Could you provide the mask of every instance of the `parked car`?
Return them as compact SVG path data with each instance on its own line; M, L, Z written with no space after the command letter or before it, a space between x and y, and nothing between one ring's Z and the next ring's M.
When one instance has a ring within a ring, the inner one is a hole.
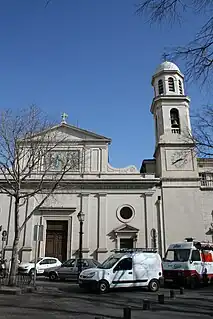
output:
M59 267L53 267L44 271L44 276L50 278L48 279L52 281L59 280L77 280L78 276L79 259L70 259L66 261ZM94 268L100 265L101 264L97 261L93 259L82 259L82 270L88 269L90 268Z
M60 267L61 266L61 262L56 258L50 257L42 257L38 258L36 266L36 274L39 275L43 275L44 271L50 268L56 267ZM18 271L20 274L33 275L33 274L35 270L35 260L31 260L30 262L23 262L19 264Z
M82 271L79 277L79 284L80 288L93 289L101 293L106 293L110 288L127 287L147 287L151 292L156 292L163 283L163 275L161 257L157 252L150 250L136 248L134 249L121 250L112 255L96 269L88 269Z

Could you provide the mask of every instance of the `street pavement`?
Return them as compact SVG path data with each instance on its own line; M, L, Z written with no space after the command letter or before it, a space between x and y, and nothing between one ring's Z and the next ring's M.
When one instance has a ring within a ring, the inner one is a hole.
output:
M113 318L123 318L123 308L127 306L131 307L132 311L132 319L163 319L170 318L174 319L187 318L208 318L213 316L212 310L213 306L213 287L203 288L195 291L185 290L184 295L180 295L179 290L175 290L176 294L175 299L169 299L169 289L161 289L160 293L165 293L165 305L158 304L158 293L150 293L145 290L137 289L138 290L121 289L112 291L104 295L100 295L92 293L87 293L81 290L77 284L68 282L50 282L46 280L39 279L37 282L37 292L33 293L28 293L18 296L0 295L0 318L10 319L14 318L21 319L25 317L33 319L37 318L41 319L58 318L62 319L67 318ZM142 310L143 299L149 299L151 303L151 310Z

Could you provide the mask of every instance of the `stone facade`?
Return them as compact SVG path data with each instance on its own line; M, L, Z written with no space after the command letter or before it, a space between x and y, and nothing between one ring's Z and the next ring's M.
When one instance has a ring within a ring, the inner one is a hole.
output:
M134 165L126 168L113 168L108 162L108 147L111 142L109 138L92 133L67 124L63 122L51 130L66 141L58 147L58 153L68 147L78 152L83 160L76 171L65 176L63 181L64 185L63 189L57 190L33 215L22 230L20 244L20 260L27 261L34 257L35 245L33 234L34 224L44 225L44 239L39 243L38 250L39 257L55 252L60 259L66 259L77 255L79 244L79 223L77 215L80 210L85 214L85 220L83 226L83 257L93 257L102 262L109 254L112 249L123 247L152 247L157 246L159 253L163 255L169 243L182 240L186 237L194 237L201 240L212 240L209 230L212 221L213 199L212 193L213 187L213 160L197 159L194 154L194 146L189 137L191 130L189 114L189 105L190 99L184 95L184 77L177 66L170 62L164 62L158 68L152 78L152 84L154 88L154 96L151 109L155 123L156 144L153 159L144 160L140 172ZM7 258L11 254L14 231L13 200L8 196L0 194L0 223L8 233L5 250ZM30 199L21 209L20 214L22 223L43 196L39 197ZM33 177L29 178L27 187L33 189L33 182L40 177L38 170Z

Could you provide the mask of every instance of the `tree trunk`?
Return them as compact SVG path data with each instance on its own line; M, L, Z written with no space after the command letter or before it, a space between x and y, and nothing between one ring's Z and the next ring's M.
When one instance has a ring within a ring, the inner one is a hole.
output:
M8 285L11 286L15 286L16 284L16 278L18 263L18 249L20 237L19 217L19 198L16 198L15 201L15 211L14 209L15 217L15 234L13 243L12 254L10 269L9 280Z

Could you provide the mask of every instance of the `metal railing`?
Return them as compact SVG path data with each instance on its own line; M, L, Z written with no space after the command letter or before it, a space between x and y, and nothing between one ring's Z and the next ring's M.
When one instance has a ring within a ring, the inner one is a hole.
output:
M18 287L21 287L33 285L33 277L29 275L25 275L17 274L16 277L16 284L14 284ZM0 276L0 286L7 286L9 281L9 273L7 273L3 276Z
M118 249L114 249L110 251L112 252L117 253L126 253L141 252L157 252L157 250L153 248L122 248Z
M170 130L172 131L171 132L174 134L180 134L180 129L178 128L174 128Z
M201 186L204 187L213 187L213 179L201 179Z

